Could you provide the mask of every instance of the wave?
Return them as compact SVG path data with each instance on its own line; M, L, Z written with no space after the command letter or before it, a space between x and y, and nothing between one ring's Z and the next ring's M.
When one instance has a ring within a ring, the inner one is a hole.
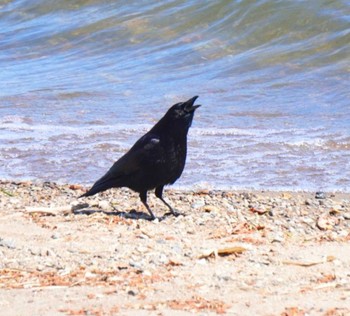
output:
M100 174L161 117L170 105L199 94L201 106L190 131L188 164L182 184L210 183L217 186L319 188L350 188L348 169L349 149L350 88L348 77L350 47L349 4L345 1L221 1L190 1L174 0L141 2L134 0L126 2L101 0L58 1L52 0L5 0L0 3L0 162L3 166L0 177L31 177L90 182L93 174Z

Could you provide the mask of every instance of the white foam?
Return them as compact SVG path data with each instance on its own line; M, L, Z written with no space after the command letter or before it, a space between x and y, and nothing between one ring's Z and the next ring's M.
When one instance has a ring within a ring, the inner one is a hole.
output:
M350 180L349 151L346 147L347 138L327 133L321 129L308 130L298 129L271 129L265 130L241 128L209 128L195 127L190 130L187 164L183 175L177 185L186 187L194 185L199 188L240 188L247 187L257 189L315 189L333 190L340 187L350 187L349 180L344 182L344 178ZM1 123L0 144L0 162L4 167L0 172L0 178L35 178L45 180L64 179L75 182L90 183L103 174L113 162L129 149L131 145L152 126L147 124L133 124L65 126L45 124L33 125L24 121L21 117L6 117ZM338 141L344 143L344 149L333 145Z

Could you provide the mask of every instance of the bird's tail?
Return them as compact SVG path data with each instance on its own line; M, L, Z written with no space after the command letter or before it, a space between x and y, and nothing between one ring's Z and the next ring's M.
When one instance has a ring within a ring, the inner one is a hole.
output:
M106 176L109 174L107 174L104 176L95 183L90 190L85 193L78 198L85 197L86 197L94 195L100 192L104 191L113 187L117 187L115 180L109 177Z

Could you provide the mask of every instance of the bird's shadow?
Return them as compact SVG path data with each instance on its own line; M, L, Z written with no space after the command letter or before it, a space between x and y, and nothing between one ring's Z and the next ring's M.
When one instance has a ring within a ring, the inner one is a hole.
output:
M149 221L153 221L154 220L148 213L137 211L133 209L126 211L119 211L114 209L113 211L106 211L99 209L83 208L85 209L81 209L73 210L73 214L78 215L92 215L97 213L104 214L110 216L118 216L127 219L139 220L141 219ZM159 221L163 221L168 216L172 214L170 213L166 213L166 214L160 217L155 217Z

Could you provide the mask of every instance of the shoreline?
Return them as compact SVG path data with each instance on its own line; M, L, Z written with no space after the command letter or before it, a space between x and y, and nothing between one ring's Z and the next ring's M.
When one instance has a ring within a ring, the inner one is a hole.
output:
M260 191L222 191L200 190L195 191L165 190L164 199L184 214L177 217L166 215L167 209L153 194L149 194L149 204L158 219L151 221L137 194L127 189L113 189L88 198L77 199L87 188L77 184L59 185L52 183L0 181L0 305L4 314L23 315L29 314L46 315L137 315L190 315L194 313L238 315L243 313L249 315L350 315L350 276L348 270L350 262L350 194L325 193L325 198L315 198L315 193Z
M176 207L180 200L179 208L191 213L191 209L205 209L206 205L217 204L216 206L231 211L235 209L248 210L252 208L259 209L261 213L270 211L281 207L287 209L290 213L295 212L317 210L323 211L335 209L350 210L350 193L342 192L277 191L269 190L238 190L182 189L175 189L171 187L165 187L164 196ZM61 207L66 208L68 212L94 207L106 211L119 211L127 215L127 210L131 208L139 212L148 214L139 198L139 194L127 188L113 188L87 198L78 198L90 188L79 184L58 184L54 182L24 181L14 181L0 180L0 210L4 207L14 207L14 209ZM160 209L160 211L167 211L164 205L155 197L154 190L148 192L148 202Z
M213 192L258 192L265 193L263 192L280 193L286 192L293 193L304 193L306 194L311 193L321 192L329 194L337 194L350 195L350 191L339 189L330 190L326 190L318 189L320 190L296 188L295 189L285 188L268 188L240 187L225 187L213 188L214 185L207 184L209 186L199 185L194 184L193 187L170 185L164 187L164 190L184 192L210 191ZM79 187L83 190L86 189L86 190L94 184L93 182L88 184L87 183L71 182L49 181L37 180L15 179L0 179L0 185L7 185L11 184L16 185L23 185L28 186L33 185L40 186L46 184L59 187L65 187L74 186Z

